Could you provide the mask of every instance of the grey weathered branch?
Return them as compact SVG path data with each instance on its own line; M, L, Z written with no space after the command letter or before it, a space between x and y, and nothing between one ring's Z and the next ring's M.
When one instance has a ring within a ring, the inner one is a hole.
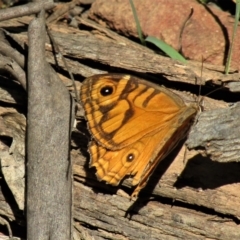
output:
M202 112L197 119L197 123L193 127L188 139L187 144L189 148L202 148L206 149L206 153L210 156L212 160L220 162L240 162L240 128L239 124L240 114L240 104L237 103L232 106L228 108L222 109L217 109L210 111L206 112Z
M44 47L45 41L45 30L44 11L41 11L40 15L30 23L28 32L29 42L28 67L28 113L27 136L27 207L27 239L71 239L72 229L71 230L72 215L71 211L72 201L72 187L71 164L69 153L69 144L71 133L73 103L69 93L56 74L45 59L45 51Z

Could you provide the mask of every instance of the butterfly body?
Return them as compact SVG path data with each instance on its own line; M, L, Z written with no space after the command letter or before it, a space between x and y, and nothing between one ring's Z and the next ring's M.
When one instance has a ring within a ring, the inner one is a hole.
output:
M169 90L141 79L129 75L113 74L108 74L104 75L96 75L85 80L82 85L80 95L88 125L89 130L92 136L92 140L89 147L91 158L90 166L96 167L96 174L99 180L103 180L112 185L118 185L124 177L130 175L132 178L132 185L137 185L132 195L137 196L139 192L146 184L148 179L158 164L177 144L187 133L190 124L197 111L195 106L186 106L180 97Z

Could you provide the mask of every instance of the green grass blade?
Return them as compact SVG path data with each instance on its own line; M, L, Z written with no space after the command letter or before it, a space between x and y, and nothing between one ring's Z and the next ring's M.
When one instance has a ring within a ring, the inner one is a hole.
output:
M187 62L187 60L179 53L173 48L164 42L152 36L150 36L148 37L144 40L153 44L163 51L166 54L173 59L174 59L186 64Z
M136 10L134 4L132 0L129 0L131 6L135 21L137 29L138 35L142 45L146 46L146 43L143 37L142 31L138 18Z
M232 39L230 46L229 52L228 53L227 62L225 68L225 74L228 74L229 72L230 65L231 63L232 53L234 41L236 34L239 20L240 8L240 0L237 0L236 3L236 10L235 15L234 28L233 32Z

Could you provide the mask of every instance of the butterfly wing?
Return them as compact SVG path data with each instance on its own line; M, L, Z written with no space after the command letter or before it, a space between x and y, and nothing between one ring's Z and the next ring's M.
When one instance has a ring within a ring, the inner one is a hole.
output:
M82 86L80 95L88 122L89 129L93 137L98 144L108 149L115 150L120 149L137 141L142 137L156 130L156 128L167 128L174 118L185 113L187 109L191 108L192 113L197 111L194 107L186 107L181 98L172 92L143 80L127 75L112 74L110 75L96 75L85 80Z
M126 75L110 74L112 75L96 75L85 80L82 86L80 95L88 122L88 126L93 138L89 148L91 159L90 165L96 167L96 174L99 180L103 180L112 185L118 185L121 180L126 176L131 175L132 179L132 184L137 185L131 197L137 196L140 190L145 186L148 179L158 164L177 144L185 135L189 127L189 125L197 110L195 106L186 106L180 97L166 89L137 78Z

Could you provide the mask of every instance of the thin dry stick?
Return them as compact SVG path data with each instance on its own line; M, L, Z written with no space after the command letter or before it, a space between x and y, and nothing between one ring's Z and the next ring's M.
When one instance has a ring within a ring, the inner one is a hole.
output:
M46 29L51 40L56 54L60 55L64 65L67 70L67 71L69 74L70 78L71 78L74 89L76 99L79 104L80 102L79 97L78 95L76 86L74 77L68 66L68 65L63 55L62 54L60 49L53 36L50 31L48 27Z
M34 3L30 3L20 6L4 9L0 10L0 21L2 21L10 19L28 15L35 14L41 11L41 9L49 10L55 7L55 3L51 2L44 1L42 2Z

